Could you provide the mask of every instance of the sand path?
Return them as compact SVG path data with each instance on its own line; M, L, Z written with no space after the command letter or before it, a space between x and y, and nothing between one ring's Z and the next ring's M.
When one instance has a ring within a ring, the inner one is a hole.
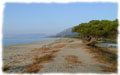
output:
M39 73L44 72L42 73L47 72L49 73L50 72L64 72L68 73L66 72L71 73L101 73L103 68L108 67L105 65L97 62L93 59L92 58L93 54L88 53L86 47L85 49L81 40L78 41L76 41L71 43L67 45L63 48L55 55L56 57L54 58L54 62L48 63L47 62L44 66L44 68L42 68L39 72Z

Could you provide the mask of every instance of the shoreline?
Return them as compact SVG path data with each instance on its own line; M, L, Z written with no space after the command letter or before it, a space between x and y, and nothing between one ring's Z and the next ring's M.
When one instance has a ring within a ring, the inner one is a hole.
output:
M28 43L18 44L9 45L5 46L2 44L3 47L11 46L18 45L22 45L31 44L43 42L47 42L48 41L49 42L50 41L62 39L71 39L68 37L40 37L43 38L54 38L56 39L46 40L40 40L42 41ZM74 37L73 39L75 39Z
M14 45L26 45L26 44L33 44L33 43L47 42L47 41L58 40L58 39L62 39L62 38L51 39L51 40L42 40L37 42L31 42L31 43L12 44L12 45L7 45L5 46L2 44L3 47L7 47L7 46L14 46ZM41 37L41 38L45 38L45 37ZM47 38L47 37L46 38Z
M43 41L35 42L28 43L18 44L10 45L4 46L2 47L14 46L22 45L26 45L33 44L46 42L52 41L54 40L45 40L47 41Z

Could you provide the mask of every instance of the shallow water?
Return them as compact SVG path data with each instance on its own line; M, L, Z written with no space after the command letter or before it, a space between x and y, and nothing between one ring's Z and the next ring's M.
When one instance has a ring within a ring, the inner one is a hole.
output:
M101 43L101 45L102 45L108 46L117 47L117 44L111 43Z

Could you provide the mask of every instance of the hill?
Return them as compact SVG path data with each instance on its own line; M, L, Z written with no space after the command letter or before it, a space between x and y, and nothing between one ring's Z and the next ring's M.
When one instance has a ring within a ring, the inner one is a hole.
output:
M66 30L62 31L61 32L56 34L55 36L58 37L70 37L75 36L73 37L78 36L78 33L76 32L72 32L72 28L67 28L69 29L64 29Z

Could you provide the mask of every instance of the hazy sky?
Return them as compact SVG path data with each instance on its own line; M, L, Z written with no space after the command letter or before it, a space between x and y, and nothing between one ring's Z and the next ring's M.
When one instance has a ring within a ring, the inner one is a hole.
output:
M6 3L6 6L4 11L4 15L3 32L5 34L27 34L40 33L51 34L55 34L62 31L63 30L67 28L69 28L84 22L87 22L91 20L96 20L94 19L100 20L104 19L113 20L117 18L117 14L118 10L117 3L74 3L62 4L52 3L48 4L40 3L33 3L29 4L21 3Z

